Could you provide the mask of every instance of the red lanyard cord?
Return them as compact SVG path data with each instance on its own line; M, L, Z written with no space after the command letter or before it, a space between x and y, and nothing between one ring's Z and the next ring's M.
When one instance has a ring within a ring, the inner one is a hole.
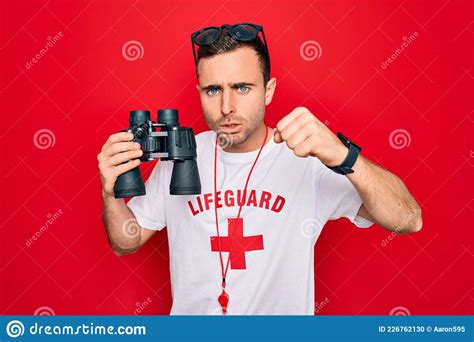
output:
M216 138L214 160L214 200L215 218L218 242L220 263L221 265L222 282L222 286L225 290L226 282L226 276L228 271L228 267L230 262L230 258L233 242L232 238L229 251L229 257L228 257L225 269L224 268L224 264L222 254L221 244L218 220L217 205L216 206L217 200L217 184L217 154L218 138L218 134L216 134ZM251 175L266 142L268 135L268 127L266 126L265 136L259 151L253 164L248 175L245 185L244 190L244 196L247 197L247 188ZM244 201L243 200L239 206L238 216L237 214L237 220L239 219Z

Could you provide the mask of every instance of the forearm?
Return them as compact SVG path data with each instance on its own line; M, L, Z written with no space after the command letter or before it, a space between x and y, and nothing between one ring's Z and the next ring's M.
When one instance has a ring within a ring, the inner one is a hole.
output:
M422 224L421 209L400 178L375 164L361 155L360 154L353 168L354 173L346 175L357 190L370 217L378 224L391 231L399 233L406 233L420 231Z
M103 194L103 219L109 242L112 248L117 255L124 255L129 254L137 250L140 246L141 232L142 229L139 225L130 209L128 208L123 199L117 199L109 195Z
M362 216L372 220L389 230L399 233L413 232L421 229L422 221L420 208L403 183L397 176L372 163L363 156L359 156L352 168L355 171L347 176L358 192L364 204L359 212ZM347 144L343 143L326 125L317 118L305 107L297 107L277 123L277 131L274 137L276 143L286 142L287 146L292 149L295 155L301 157L315 156L325 165L332 167L339 165L344 161L348 153Z

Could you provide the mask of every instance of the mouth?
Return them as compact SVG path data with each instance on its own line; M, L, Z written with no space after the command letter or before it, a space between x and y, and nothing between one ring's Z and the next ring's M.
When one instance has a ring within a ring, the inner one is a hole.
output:
M242 125L237 123L231 123L229 124L224 124L220 125L221 129L223 132L233 134L231 133L236 133L241 130Z

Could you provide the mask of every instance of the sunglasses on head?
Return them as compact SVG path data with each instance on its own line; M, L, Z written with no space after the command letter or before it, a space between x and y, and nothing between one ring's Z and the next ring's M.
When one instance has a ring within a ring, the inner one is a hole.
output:
M217 41L223 32L223 28L227 28L227 35L232 39L243 42L256 40L260 31L262 33L263 41L265 47L265 51L268 57L268 48L263 29L263 27L259 25L251 23L237 23L239 24L231 25L225 24L220 27L213 26L204 28L192 33L191 38L192 43L194 60L197 66L197 57L194 45L195 44L200 47L208 46Z

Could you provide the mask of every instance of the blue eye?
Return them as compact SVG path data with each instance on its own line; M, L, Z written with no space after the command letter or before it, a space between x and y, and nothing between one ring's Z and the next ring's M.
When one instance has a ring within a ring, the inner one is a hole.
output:
M213 96L217 94L218 90L217 88L212 88L208 90L207 94L211 96Z
M238 88L240 93L246 93L251 89L247 86L241 86Z

